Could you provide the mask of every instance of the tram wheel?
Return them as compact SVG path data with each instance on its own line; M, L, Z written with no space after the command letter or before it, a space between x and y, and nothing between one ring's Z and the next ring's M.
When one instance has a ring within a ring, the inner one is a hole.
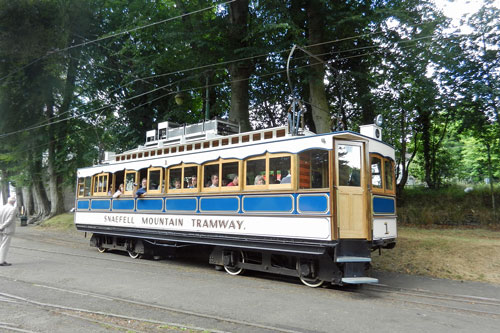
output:
M307 286L312 288L316 288L322 286L324 282L325 281L323 281L319 279L312 279L301 277L299 277L302 283Z
M107 251L107 249L101 246L102 247L97 247L97 249L99 253L103 253Z
M143 256L141 254L134 251L127 250L129 251L127 251L129 255L132 259L139 259Z
M242 274L245 271L244 268L239 267L235 267L226 265L224 265L224 268L227 273L234 276ZM242 251L239 252L236 252L234 253L238 255L238 262L240 262L244 263L245 261L244 255Z
M316 288L322 286L324 282L324 281L317 278L310 278L304 277L301 275L300 264L300 260L298 260L296 266L296 268L299 274L299 278L302 283L307 286L312 288Z

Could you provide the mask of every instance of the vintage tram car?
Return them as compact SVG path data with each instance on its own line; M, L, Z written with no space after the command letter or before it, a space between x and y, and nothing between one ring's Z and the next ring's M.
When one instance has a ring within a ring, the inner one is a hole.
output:
M336 285L376 283L377 279L366 276L373 249L394 247L397 235L394 168L394 148L380 140L381 130L377 125L362 125L360 133L345 131L317 134L301 129L291 131L289 126L239 133L238 126L218 119L182 126L166 122L158 124L158 130L148 131L145 145L119 154L107 153L103 163L77 170L75 223L78 230L92 233L91 244L102 252L111 249L125 250L134 258L154 253L160 249L199 245L210 246L210 263L225 269L229 274L238 275L246 269L295 276L308 286L316 287L327 281ZM140 196L136 195L142 181L145 185ZM121 184L122 191L114 195Z

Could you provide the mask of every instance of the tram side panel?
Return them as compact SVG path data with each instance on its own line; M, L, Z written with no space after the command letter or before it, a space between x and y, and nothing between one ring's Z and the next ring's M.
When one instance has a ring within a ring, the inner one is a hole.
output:
M75 223L78 229L103 233L111 233L118 230L127 229L129 233L137 233L138 237L146 237L147 233L160 237L170 232L185 233L196 236L196 234L219 234L244 237L248 236L266 238L299 239L306 241L330 242L332 238L331 231L331 221L328 205L329 197L326 193L300 195L280 195L212 196L173 198L169 197L161 198L136 199L132 198L114 199L78 199Z

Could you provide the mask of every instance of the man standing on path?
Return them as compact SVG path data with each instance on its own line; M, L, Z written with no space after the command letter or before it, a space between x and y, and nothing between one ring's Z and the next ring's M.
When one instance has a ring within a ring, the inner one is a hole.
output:
M16 197L9 197L7 204L0 208L0 266L10 266L11 264L6 262L6 258L7 254L10 244L13 233L14 235L16 225L15 222L16 213L15 209Z

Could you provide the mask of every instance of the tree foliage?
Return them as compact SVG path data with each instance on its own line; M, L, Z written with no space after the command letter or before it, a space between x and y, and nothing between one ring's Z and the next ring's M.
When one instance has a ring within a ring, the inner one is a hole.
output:
M388 120L384 128L384 139L396 148L400 190L405 186L410 170L431 188L441 186L448 181L477 181L499 177L499 78L500 12L490 0L476 13L463 18L471 33L453 31L450 23L429 0L350 1L302 0L237 1L223 4L210 0L183 1L177 0L140 1L104 0L0 0L0 178L34 190L40 211L58 213L61 188L64 184L72 184L76 168L101 161L105 151L123 151L144 143L144 133L161 121L191 123L214 117L223 117L239 123L243 130L283 125L293 96L306 106L305 122L309 129L320 133L336 129L357 130L359 125L371 123L375 115L382 114ZM290 78L285 71L290 49L295 45L302 47L291 58ZM182 106L175 102L181 96Z

